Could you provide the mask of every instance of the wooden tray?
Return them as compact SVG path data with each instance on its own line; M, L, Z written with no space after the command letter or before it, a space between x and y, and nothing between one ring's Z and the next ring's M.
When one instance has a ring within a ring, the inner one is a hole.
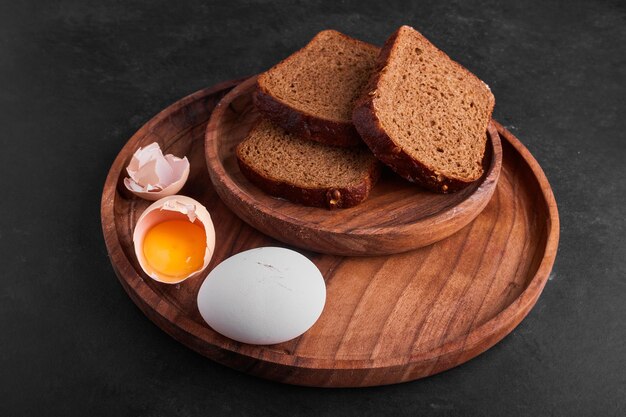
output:
M252 95L257 77L252 77L239 85L226 95L214 110L207 128L205 149L208 169L215 189L222 200L237 216L258 230L285 243L304 249L329 254L352 256L378 255L399 253L429 245L452 235L471 222L484 208L491 198L496 187L502 163L502 151L499 136L493 123L489 127L489 138L485 162L485 173L483 178L460 192L446 195L432 193L403 180L391 172L385 172L366 201L353 208L330 211L324 208L307 207L269 196L247 180L240 171L234 153L235 146L242 141L259 117L252 103Z
M512 330L530 311L542 291L554 261L558 244L559 222L556 205L551 189L540 167L525 147L508 131L496 124L502 139L503 165L496 192L484 211L470 224L456 234L433 245L399 255L370 257L341 257L302 251L321 269L327 285L327 304L318 322L302 336L292 341L272 346L256 346L237 343L214 332L201 319L196 304L196 294L204 278L198 277L174 286L155 282L141 272L132 248L132 232L136 219L149 203L129 195L121 184L130 155L139 147L157 140L166 151L189 156L192 169L189 182L181 192L203 202L213 217L217 233L216 252L207 272L226 257L249 248L280 244L244 223L223 204L212 186L204 164L203 140L206 124L215 105L236 82L227 82L191 95L170 106L146 124L129 140L112 165L103 190L101 209L103 232L113 267L128 295L154 323L183 344L215 361L257 376L292 384L329 387L382 385L411 380L438 373L467 361L494 345Z

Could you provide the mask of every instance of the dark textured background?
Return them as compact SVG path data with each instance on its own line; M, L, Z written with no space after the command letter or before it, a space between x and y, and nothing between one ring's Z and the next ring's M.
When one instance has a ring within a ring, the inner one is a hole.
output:
M626 7L623 1L509 1L403 2L395 1L283 2L83 1L40 2L3 0L0 5L0 415L129 416L191 415L418 415L626 415L626 252L624 210L626 203L626 125ZM535 309L513 333L489 351L462 366L428 379L399 385L365 389L316 389L288 386L257 379L215 364L177 343L145 318L122 290L110 266L100 230L99 198L107 170L126 140L155 113L185 95L218 82L262 71L306 43L319 30L331 27L379 45L400 24L411 24L489 84L498 100L494 116L522 140L542 165L555 191L562 223L560 248L551 278Z

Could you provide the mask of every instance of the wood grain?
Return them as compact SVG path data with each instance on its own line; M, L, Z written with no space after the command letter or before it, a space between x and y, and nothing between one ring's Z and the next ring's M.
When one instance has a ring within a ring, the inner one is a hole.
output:
M330 211L324 208L309 207L272 197L253 185L241 172L233 149L246 135L259 117L252 103L252 94L255 88L256 76L245 81L224 97L214 111L207 128L205 149L208 169L216 191L224 203L240 218L258 230L285 243L307 250L330 254L352 256L366 256L398 253L429 245L453 234L471 222L487 205L496 187L502 163L502 150L499 137L494 125L490 125L484 177L458 193L442 195L425 190L400 178L389 170L385 172L364 202L352 208Z
M192 278L177 286L157 283L141 272L132 248L132 232L136 219L149 203L129 195L119 185L130 157L137 148L157 140L166 151L190 157L192 169L189 182L181 193L197 199L205 205L214 219L217 236L216 252L207 272L224 259L245 249L268 245L285 246L252 228L232 213L220 199L210 182L204 162L203 141L205 126L216 103L236 82L229 82L198 92L170 106L140 129L123 148L110 169L103 192L101 207L103 233L114 270L129 296L154 323L183 344L215 361L253 375L291 384L328 387L367 386L396 383L432 375L467 361L494 345L512 330L530 311L545 285L556 255L559 233L559 218L551 188L540 167L525 147L501 125L494 123L502 139L503 160L501 176L493 197L479 216L456 234L427 247L391 256L345 257L303 251L320 269L327 284L327 304L318 322L301 337L285 343L269 346L246 345L228 339L211 330L202 320L196 307L196 296L204 277Z

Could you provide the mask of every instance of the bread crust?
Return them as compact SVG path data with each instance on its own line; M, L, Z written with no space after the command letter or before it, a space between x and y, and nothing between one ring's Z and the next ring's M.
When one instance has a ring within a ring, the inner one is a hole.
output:
M296 109L279 99L271 95L264 83L264 73L258 77L256 91L253 97L255 106L270 120L290 133L322 143L334 146L345 147L363 146L363 142L352 121L340 121L321 118L303 111ZM325 32L334 32L349 41L379 51L377 46L355 39L334 30L327 30L319 33L302 49L293 54L297 54L308 47L318 36ZM291 55L281 61L272 68L278 67L294 55Z
M246 163L240 155L240 147L238 146L236 150L237 161L241 171L246 178L260 189L273 196L283 198L290 201L308 206L319 207L330 209L336 209L353 207L359 204L367 198L371 190L379 178L381 170L380 163L373 161L367 173L359 184L347 187L336 187L304 188L288 182L278 181L267 177L256 171Z
M344 147L352 147L364 145L353 123L329 120L320 118L293 108L280 100L274 97L257 81L257 89L254 95L254 104L263 114L266 118L290 133L312 140L329 145Z
M387 165L399 175L406 179L432 191L440 193L449 193L461 190L476 180L468 181L459 178L449 177L442 173L436 171L412 157L396 144L386 132L376 114L374 103L378 85L396 40L402 28L402 26L386 41L378 58L376 69L355 105L352 118L355 126L361 137L378 159ZM459 65L461 69L471 76L475 77L471 72ZM483 172L486 161L483 153ZM488 120L492 119L490 112Z

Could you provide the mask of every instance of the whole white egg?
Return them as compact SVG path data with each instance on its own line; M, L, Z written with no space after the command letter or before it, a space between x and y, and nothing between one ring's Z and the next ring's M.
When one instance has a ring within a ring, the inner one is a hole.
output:
M321 314L325 304L326 294L325 282L319 269L307 258L301 254L292 250L276 247L263 247L242 252L223 261L208 274L199 291L197 301L200 314L210 327L222 335L244 343L255 344L274 344L284 342L299 336L308 330L317 320Z

